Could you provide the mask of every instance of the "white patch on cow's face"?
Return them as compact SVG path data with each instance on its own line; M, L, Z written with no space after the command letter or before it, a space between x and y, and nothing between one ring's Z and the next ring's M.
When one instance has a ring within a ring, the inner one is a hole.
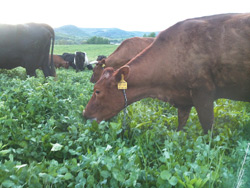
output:
M85 55L85 59L84 66L90 65L89 64L88 58L86 53L84 51Z
M111 76L110 72L104 72L103 77L107 79L108 78Z
M76 57L74 57L74 63L76 66Z
M76 56L77 52L75 52L74 63L76 66Z

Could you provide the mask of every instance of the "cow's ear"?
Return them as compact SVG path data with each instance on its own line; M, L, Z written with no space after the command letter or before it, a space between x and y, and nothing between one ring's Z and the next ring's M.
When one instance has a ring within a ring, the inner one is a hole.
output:
M105 63L105 59L103 59L99 62L102 63L106 64Z
M122 73L124 76L124 80L127 80L129 76L130 68L128 65L126 65L122 67L116 72L115 77L116 81L119 82L121 81L122 75L121 77Z
M105 61L105 59L102 59L100 63L100 66L104 68L106 66Z

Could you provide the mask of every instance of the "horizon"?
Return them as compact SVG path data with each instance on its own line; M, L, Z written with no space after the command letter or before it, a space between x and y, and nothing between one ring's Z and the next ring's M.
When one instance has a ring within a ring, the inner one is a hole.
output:
M54 27L52 28L56 29L67 26L73 26L80 29L117 29L128 32L148 32L146 33L155 32L161 32L159 31L130 31L119 28L113 27L106 28L102 27L79 27L75 25L69 24L68 25L64 25L59 27Z

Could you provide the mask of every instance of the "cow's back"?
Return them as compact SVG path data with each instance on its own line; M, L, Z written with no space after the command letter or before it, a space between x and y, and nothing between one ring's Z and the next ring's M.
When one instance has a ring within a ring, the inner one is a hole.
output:
M223 14L225 15L220 15L191 19L180 22L168 29L160 33L152 46L151 53L158 57L158 64L165 64L165 66L159 66L158 74L159 80L161 80L169 85L177 85L188 88L206 88L210 90L216 90L215 94L216 98L227 98L237 100L249 100L250 88L250 14Z
M120 46L105 60L106 64L106 66L115 68L116 69L127 63L134 57L139 53L142 51L151 44L154 40L154 38L135 37L131 38L130 38L122 42Z

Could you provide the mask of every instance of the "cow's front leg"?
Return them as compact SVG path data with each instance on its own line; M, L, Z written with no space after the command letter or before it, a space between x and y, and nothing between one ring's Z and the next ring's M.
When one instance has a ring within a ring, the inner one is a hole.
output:
M37 77L36 70L35 69L27 68L26 69L26 74L30 76L34 76Z
M178 131L182 130L184 126L185 126L189 116L190 112L190 111L192 107L178 107L178 127L177 131Z
M194 91L192 96L194 105L198 114L199 120L201 124L205 134L209 133L208 132L209 129L211 131L214 120L213 101L214 101L213 97L213 93L210 91L202 90L204 91L199 90L201 91Z

